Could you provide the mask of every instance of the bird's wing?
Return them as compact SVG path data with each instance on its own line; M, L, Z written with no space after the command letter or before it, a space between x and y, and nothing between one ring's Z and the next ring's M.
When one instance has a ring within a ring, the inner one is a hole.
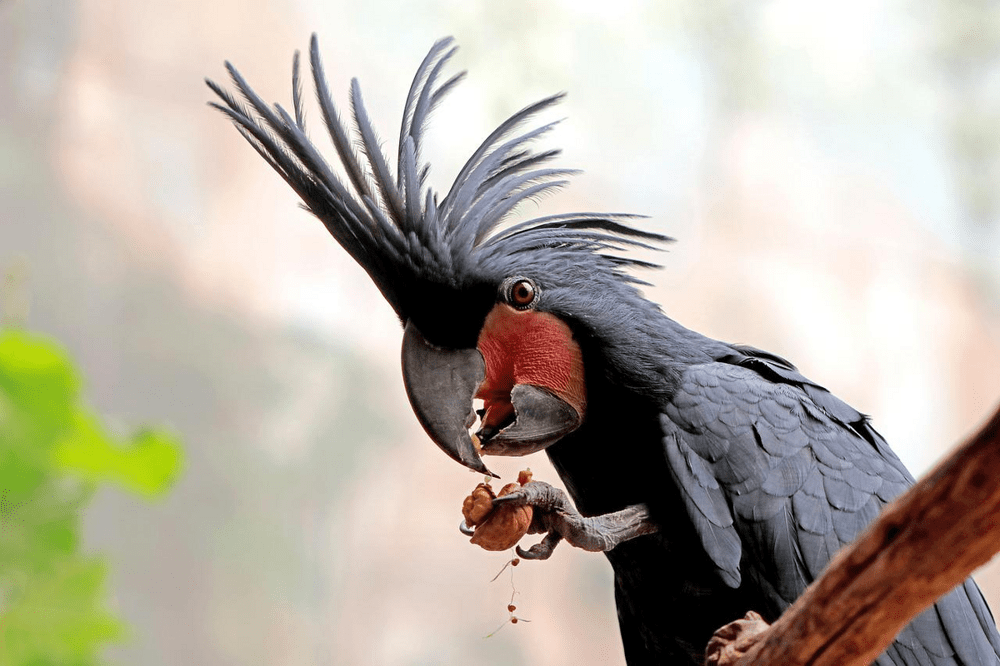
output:
M767 608L757 610L778 615L820 574L835 552L855 538L885 504L912 484L912 478L864 416L804 377L780 358L749 354L741 347L732 357L688 368L661 416L665 453L673 476L703 547L727 585L749 589ZM880 659L880 664L999 664L1000 643L991 615L974 583L967 581L913 621Z

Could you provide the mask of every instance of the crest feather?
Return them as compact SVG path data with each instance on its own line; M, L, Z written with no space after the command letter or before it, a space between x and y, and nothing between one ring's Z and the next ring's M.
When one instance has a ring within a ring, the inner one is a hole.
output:
M230 119L243 137L301 198L304 207L318 217L334 237L369 274L402 319L406 320L407 296L416 280L458 287L468 280L485 278L476 271L503 270L513 261L546 262L555 258L607 271L626 282L640 282L626 272L633 268L654 268L655 264L615 253L635 249L652 249L672 239L630 225L639 216L579 213L544 216L505 226L506 219L526 200L536 199L564 186L577 171L547 166L561 152L557 149L534 150L532 144L555 126L559 120L517 134L520 127L564 98L564 93L549 96L514 113L487 136L462 167L447 194L441 198L425 183L430 165L422 160L422 143L429 116L446 95L466 76L464 70L437 84L457 49L449 37L435 43L418 67L404 103L394 175L366 109L357 78L351 81L349 102L358 144L353 144L331 97L321 59L316 35L310 41L310 64L320 112L347 180L338 176L306 135L299 53L294 54L292 71L292 115L278 105L268 106L231 64L225 64L239 98L210 80L205 81L220 101L209 103Z

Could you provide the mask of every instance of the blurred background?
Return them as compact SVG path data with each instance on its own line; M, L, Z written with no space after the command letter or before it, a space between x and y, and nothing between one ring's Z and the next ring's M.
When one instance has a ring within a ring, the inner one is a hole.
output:
M359 76L369 110L391 154L409 78L434 39L453 34L461 47L452 69L467 68L471 75L435 114L427 145L433 186L443 191L480 140L504 117L550 92L571 93L554 117L568 116L548 142L566 149L561 164L586 170L565 192L540 202L537 213L576 210L628 211L650 215L649 228L678 238L646 293L678 321L715 337L771 349L867 414L918 476L981 422L1000 398L1000 6L995 0L804 3L781 0L760 3L640 0L478 3L449 0L415 3L290 0L142 3L119 0L0 0L0 263L4 318L63 341L81 367L86 400L112 424L163 423L185 443L186 469L171 493L152 507L115 490L101 490L84 520L86 548L109 555L111 607L132 626L129 640L106 654L120 664L622 664L609 567L603 557L562 547L549 562L527 562L490 582L510 556L478 550L458 533L461 500L480 479L445 458L416 425L399 379L400 326L372 284L220 115L207 107L206 75L222 83L229 58L267 100L290 102L291 54L319 32L329 80L343 110L350 77ZM506 479L528 464L538 480L557 480L543 455L491 463ZM994 609L1000 611L1000 564L977 575ZM313 137L327 147L315 106L309 106ZM512 593L523 623L504 625Z

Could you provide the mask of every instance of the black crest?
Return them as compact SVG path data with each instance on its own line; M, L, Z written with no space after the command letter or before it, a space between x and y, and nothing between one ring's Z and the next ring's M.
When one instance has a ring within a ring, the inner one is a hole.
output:
M463 71L441 82L443 68L456 52L451 37L436 42L417 70L404 104L395 174L367 114L357 79L351 80L350 99L355 138L350 138L331 97L319 53L317 38L313 34L309 59L320 110L346 177L338 176L306 135L298 52L293 61L292 115L279 105L268 106L231 64L225 63L240 98L209 80L205 81L223 103L210 103L229 117L244 137L301 197L305 208L318 217L334 237L369 274L403 321L426 307L428 289L436 294L495 288L498 281L521 265L568 265L606 272L625 282L639 282L624 269L655 265L622 255L621 250L669 241L667 237L629 227L632 215L575 213L539 217L511 225L502 225L522 202L561 188L575 171L548 166L560 150L532 150L532 143L555 126L556 122L521 131L525 122L562 100L563 94L547 97L518 111L497 127L468 159L443 199L425 182L430 167L422 156L424 131L430 113L465 76Z

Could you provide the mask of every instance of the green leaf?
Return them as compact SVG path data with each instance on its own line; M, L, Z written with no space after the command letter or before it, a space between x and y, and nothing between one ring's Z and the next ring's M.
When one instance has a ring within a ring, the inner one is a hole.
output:
M182 450L174 438L162 431L150 430L141 431L123 446L116 444L107 436L98 420L94 415L81 411L74 416L73 427L60 442L54 452L54 460L60 468L76 472L91 482L112 482L143 495L151 497L162 493L169 487L180 471L182 460Z
M108 641L120 641L125 635L125 625L105 609L107 568L102 558L85 558L81 553L80 517L98 484L110 482L147 497L163 493L178 475L182 465L182 450L173 436L157 430L143 430L123 443L109 434L97 416L79 402L80 380L65 351L52 341L22 332L0 330L0 666L97 666L102 648Z
M25 412L50 431L65 426L69 420L79 388L79 380L65 351L55 343L20 331L0 331L0 388L6 395L6 412L12 408Z
M93 663L102 644L109 641L120 642L126 635L125 625L99 607L105 594L103 589L107 566L99 559L67 561L61 569L49 577L39 580L11 603L0 616L0 664L62 663Z

